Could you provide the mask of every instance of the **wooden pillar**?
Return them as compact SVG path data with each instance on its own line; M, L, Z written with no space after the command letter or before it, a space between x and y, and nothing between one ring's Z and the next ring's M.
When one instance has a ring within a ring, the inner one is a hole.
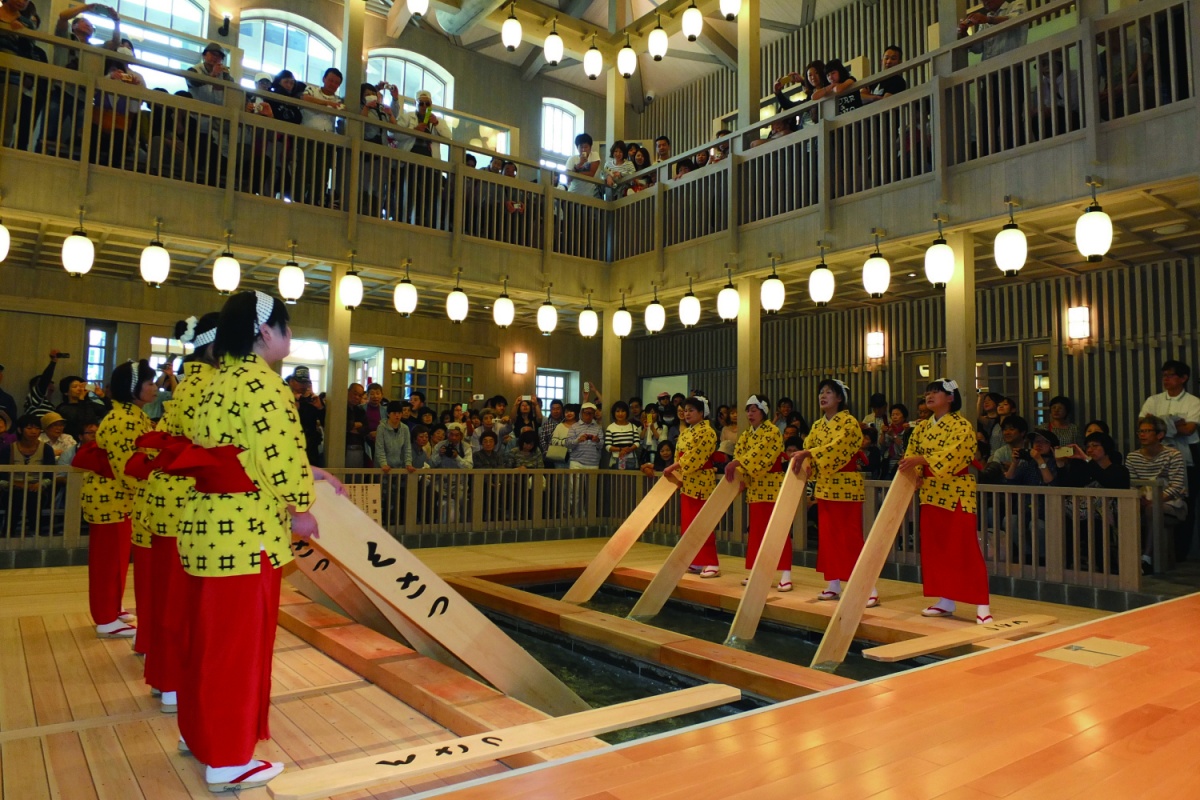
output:
M740 278L737 284L740 304L737 320L737 372L736 379L737 393L736 402L740 408L747 398L761 390L761 308L759 300L761 280L757 278Z
M622 372L623 368L622 357L623 342L612 330L611 317L614 310L608 309L600 315L600 335L602 342L600 385L604 400L605 411L611 408L612 404L618 400L626 398L635 392L630 388L622 385Z
M946 233L947 244L953 249L955 257L954 273L945 290L947 372L946 376L958 382L964 401L964 408L973 408L974 400L976 352L977 347L976 330L975 275L973 234L967 232Z
M338 300L338 285L348 270L346 265L340 264L333 267L331 290L328 299L328 358L325 368L326 379L325 384L327 395L324 434L326 466L334 468L344 467L347 417L347 389L350 383L349 356L352 312L346 309Z
M737 22L737 84L738 116L737 129L747 128L759 121L760 116L761 84L760 31L759 0L742 0Z
M365 80L364 49L364 39L366 3L353 0L344 3L343 26L343 33L342 37L345 56L345 65L343 69L344 79L342 89L347 108L358 109L358 89Z
M606 104L605 141L609 147L614 141L625 139L626 121L626 100L628 80L622 77L614 66L606 70Z

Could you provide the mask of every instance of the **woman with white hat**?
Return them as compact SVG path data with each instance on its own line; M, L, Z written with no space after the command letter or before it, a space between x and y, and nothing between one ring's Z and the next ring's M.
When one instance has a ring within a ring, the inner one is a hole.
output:
M680 432L675 451L675 462L665 468L663 475L680 483L680 512L681 534L686 531L716 486L716 473L711 459L716 449L717 437L709 422L709 402L702 396L694 396L684 401L681 414L687 426ZM715 533L711 532L689 569L706 579L719 577L720 571Z
M750 569L754 566L782 481L783 440L779 428L770 421L770 403L766 396L759 394L750 396L745 405L747 427L739 435L734 452L734 459L726 467L725 480L742 480L749 510L749 527L745 568ZM783 572L777 589L781 592L791 592L792 540L791 534L778 556L778 569Z

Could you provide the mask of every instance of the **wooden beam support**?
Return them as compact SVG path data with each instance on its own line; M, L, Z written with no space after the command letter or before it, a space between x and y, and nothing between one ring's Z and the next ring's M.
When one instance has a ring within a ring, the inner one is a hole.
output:
M412 16L407 10L407 3L398 0L392 4L387 16L385 30L387 37L394 39L400 38L406 29Z
M500 34L494 34L465 45L466 49L476 52L481 51L495 45L501 44L502 40Z
M738 65L737 48L717 32L714 28L706 25L697 42L716 59L718 63L728 70L736 70Z
M507 0L465 0L460 10L452 15L448 13L439 13L438 20L443 30L450 35L461 36L506 4Z
M759 24L762 29L774 31L789 34L799 31L804 26L765 18L760 18Z

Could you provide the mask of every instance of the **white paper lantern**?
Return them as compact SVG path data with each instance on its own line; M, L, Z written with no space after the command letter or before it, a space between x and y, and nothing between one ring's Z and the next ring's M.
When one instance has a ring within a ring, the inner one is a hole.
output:
M538 308L537 319L537 324L539 329L543 335L548 336L556 329L558 316L557 311L549 298Z
M719 293L717 299L717 308L718 314L723 321L731 321L737 318L740 307L740 297L737 290L730 281Z
M423 15L427 12L429 4L429 0L407 0L407 9L410 14L418 17Z
M352 268L340 279L338 293L340 301L347 310L354 310L361 304L364 292L363 283L357 271Z
M891 275L889 263L877 249L864 263L862 276L864 288L872 298L881 298L889 287Z
M668 51L669 41L668 33L663 29L660 23L656 28L652 30L648 37L647 46L649 53L655 61L661 61Z
M685 11L682 18L682 29L684 34L689 42L695 42L703 30L703 13L697 8L693 2Z
M294 261L288 261L280 271L278 277L278 290L285 303L294 304L302 297L305 286L305 276L301 267Z
M997 267L1007 276L1015 276L1025 265L1027 258L1027 240L1025 235L1013 221L1003 227L994 239L994 256Z
M415 310L418 303L418 293L413 283L406 276L396 287L394 291L394 306L397 312L406 317L410 316Z
M834 294L836 283L834 275L823 261L814 270L810 275L808 285L810 298L818 308L827 306Z
M944 289L953 275L955 264L955 254L944 238L938 237L927 250L925 256L925 275L935 288Z
M593 46L584 54L583 65L585 73L590 80L596 80L603 70L604 62L602 53L595 45L594 36L593 38Z
M624 297L622 294L622 306L613 314L612 321L612 325L613 333L619 338L625 338L631 333L632 327L632 315L627 309L624 302Z
M496 325L501 328L506 328L510 326L515 318L515 305L506 292L500 295L493 304L493 318Z
M67 272L73 277L80 277L90 271L94 262L95 251L93 243L88 239L85 231L81 227L64 240L62 247L62 263Z
M501 36L502 42L507 51L512 52L521 44L523 36L522 26L515 16L515 3L510 10L510 16L504 21L501 31Z
M467 317L469 309L469 300L465 292L457 286L447 295L446 306L447 314L450 320L456 324L460 323Z
M783 307L786 297L786 291L783 281L775 274L773 262L771 276L764 280L760 288L760 302L763 310L770 314L776 314Z
M720 10L727 21L734 21L740 9L740 0L720 0Z
M143 280L153 288L158 288L166 281L170 271L170 256L168 252L162 245L161 241L156 239L143 249L140 259L140 273Z
M1093 202L1077 220L1075 231L1076 243L1080 253L1090 262L1101 262L1111 247L1113 236L1112 220L1097 203Z
M221 295L228 295L236 291L240 283L241 271L240 264L227 250L226 253L216 259L213 265L212 280L215 287Z
M666 315L664 306L655 298L646 308L644 314L645 327L649 333L655 334L661 331L665 325Z
M700 302L691 290L680 300L678 307L678 312L680 320L684 328L689 328L697 324L700 318L702 309Z
M585 338L591 338L595 336L599 328L599 321L597 313L591 306L589 301L588 306L581 312L578 321L579 333Z
M630 78L636 70L637 64L637 56L627 40L626 45L619 51L617 59L617 68L619 73L625 78Z
M6 226L0 223L0 262L3 262L6 258L9 252L11 241L10 233Z
M558 65L562 60L564 53L564 42L560 35L556 33L556 27L546 38L544 44L544 58L548 65Z

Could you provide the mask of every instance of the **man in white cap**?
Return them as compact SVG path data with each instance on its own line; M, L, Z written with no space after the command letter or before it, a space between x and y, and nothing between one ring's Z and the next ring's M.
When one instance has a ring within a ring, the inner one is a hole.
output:
M432 112L432 98L430 92L421 89L416 95L417 107L415 111L405 113L398 121L399 125L413 130L432 135L447 138L445 133L440 129L440 119ZM399 137L398 144L400 149L408 150L416 154L433 157L432 143L427 139L416 137Z
M571 469L599 469L603 447L603 432L596 420L597 406L589 401L580 406L580 421L571 428L570 437L567 442Z

